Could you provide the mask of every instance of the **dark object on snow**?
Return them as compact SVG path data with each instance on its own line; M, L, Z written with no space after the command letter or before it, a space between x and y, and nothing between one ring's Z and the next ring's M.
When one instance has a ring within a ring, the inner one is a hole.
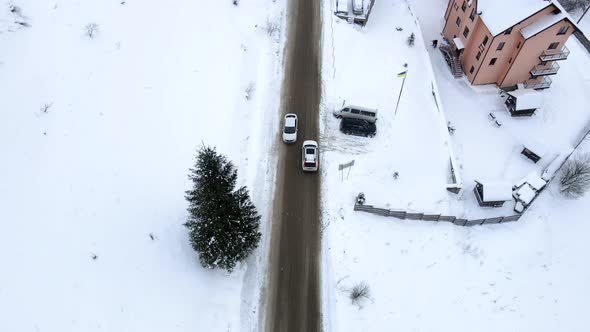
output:
M414 33L410 33L412 34L408 37L407 42L409 46L414 46L415 38L415 37Z
M437 48L438 41L439 40L435 39L433 40L432 41L432 46L433 48Z
M98 257L96 254L92 253L91 254L91 258L94 260L96 260Z
M365 120L352 118L342 118L340 125L340 131L345 134L352 135L371 137L375 136L377 128L375 124Z
M396 27L396 29L395 27L396 31L403 31L403 28L401 27Z
M364 205L365 201L365 197L364 192L363 194L362 192L358 194L356 198L356 203L359 205Z
M233 5L238 6L239 1L237 0L233 0Z

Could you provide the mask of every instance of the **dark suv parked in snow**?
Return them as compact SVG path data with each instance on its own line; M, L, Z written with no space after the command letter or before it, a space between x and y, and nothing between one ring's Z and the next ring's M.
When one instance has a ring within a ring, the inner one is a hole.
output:
M355 135L369 137L373 137L376 133L376 127L375 123L372 123L366 120L351 118L342 118L340 125L340 131L346 134L351 135Z

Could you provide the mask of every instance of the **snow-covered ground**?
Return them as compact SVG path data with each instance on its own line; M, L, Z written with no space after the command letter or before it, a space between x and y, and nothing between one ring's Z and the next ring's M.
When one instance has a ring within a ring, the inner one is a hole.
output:
M323 259L324 313L326 329L332 331L436 331L445 330L466 331L584 331L588 325L584 307L585 297L590 291L590 267L585 263L584 254L589 249L584 237L590 230L585 217L590 211L590 195L576 201L562 199L555 182L539 198L519 222L499 225L467 228L448 224L380 217L352 210L355 194L365 192L368 204L428 212L465 212L467 203L444 189L448 174L449 145L463 134L465 144L477 144L479 140L474 131L504 130L510 133L511 122L500 128L492 127L485 111L481 117L469 112L475 106L496 107L496 93L488 96L451 79L443 60L442 65L428 57L429 44L441 31L446 0L412 1L421 26L416 25L404 0L378 1L366 27L361 29L332 18L329 1L324 1L324 62L323 159ZM533 120L547 123L551 119L563 124L556 105L567 104L566 117L581 116L565 136L559 138L557 146L570 144L581 133L588 116L579 113L584 105L588 86L582 72L574 69L589 60L577 45L568 46L572 52L547 94L551 96L546 111ZM338 133L337 121L328 114L343 101L379 108L378 135L373 139L347 137ZM431 93L431 80L436 79L445 113L457 129L449 142L443 132ZM486 156L463 148L456 151L460 158L480 159L472 172L464 170L467 183L477 170L486 171ZM370 298L359 305L352 304L349 295L350 288L364 280L370 287ZM402 80L394 75L403 70L402 63L408 63L408 75L397 116L392 113ZM350 171L339 174L337 165L355 159L355 164ZM416 45L410 49L405 42L411 32L416 33ZM391 176L394 171L400 172L397 181ZM449 76L448 83L440 78L442 74ZM473 122L474 129L464 129Z
M242 1L237 8L228 1L99 1L65 0L53 1L13 0L0 2L0 149L3 161L0 165L0 263L0 331L256 331L259 295L265 256L261 249L232 274L202 268L189 244L184 223L186 217L184 192L189 186L187 175L197 148L203 144L214 146L237 165L240 184L248 185L265 224L268 220L270 190L274 171L270 150L278 128L278 109L282 32L267 36L267 21L276 22L282 31L284 2ZM85 27L94 22L98 27L93 39L85 35ZM248 101L243 95L250 84L254 88ZM19 11L9 12L9 5L18 5Z

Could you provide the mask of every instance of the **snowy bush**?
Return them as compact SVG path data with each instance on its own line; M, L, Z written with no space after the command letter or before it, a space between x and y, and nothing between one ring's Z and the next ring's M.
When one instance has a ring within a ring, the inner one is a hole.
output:
M186 198L189 203L188 210L189 214L188 221L184 224L189 230L190 241L192 246L199 254L200 261L203 267L210 268L220 267L231 272L238 262L243 261L258 245L261 235L258 230L260 218L255 207L251 201L246 186L235 189L237 177L237 172L232 163L227 160L225 156L218 154L214 148L202 147L197 153L195 169L190 169L189 179L193 181L193 188L186 192Z
M560 185L561 187L560 191L565 197L576 199L582 197L590 187L590 154L585 154L573 159L568 160L564 165L561 171Z
M52 103L47 103L43 104L40 108L40 111L43 113L48 113L48 112L52 105Z
M94 38L95 36L98 32L98 24L94 23L90 23L85 26L85 31L86 35L90 38Z
M360 304L360 302L364 299L368 299L370 294L370 290L368 284L365 282L360 282L351 289L350 292L349 296L353 304Z
M412 34L408 37L407 42L407 43L410 47L414 46L415 38L415 37L414 33L410 33Z
M572 11L581 10L585 9L589 4L590 6L590 0L559 0L559 2L568 12Z

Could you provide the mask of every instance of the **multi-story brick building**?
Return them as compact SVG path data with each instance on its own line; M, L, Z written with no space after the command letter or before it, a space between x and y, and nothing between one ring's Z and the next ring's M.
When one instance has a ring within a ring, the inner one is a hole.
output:
M570 35L577 29L563 8L556 1L546 0L449 0L445 15L445 25L442 33L449 41L459 59L468 80L473 84L490 84L494 83L503 88L523 83L526 88L540 89L549 87L551 83L549 76L557 74L559 69L558 61L567 59L569 51L564 45Z

